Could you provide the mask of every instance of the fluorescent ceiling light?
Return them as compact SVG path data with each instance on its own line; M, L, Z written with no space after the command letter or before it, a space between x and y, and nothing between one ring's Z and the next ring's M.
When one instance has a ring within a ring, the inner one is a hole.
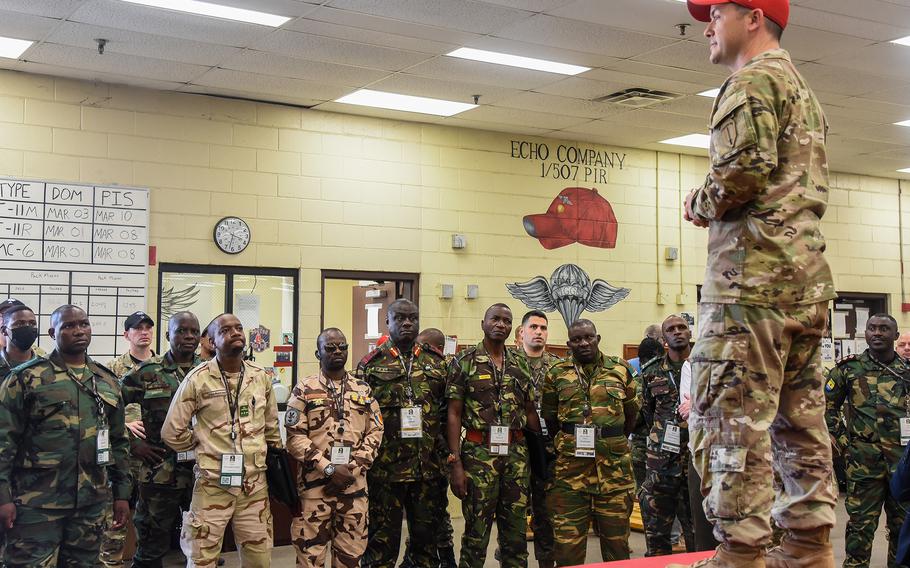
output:
M591 68L514 55L496 52L463 47L455 50L447 54L448 56L510 66L567 75L576 75L590 70Z
M902 168L904 169L900 169L896 170L897 172L906 173L910 173L910 168Z
M700 96L712 98L716 98L720 91L719 87L712 89L708 90L698 93L699 97Z
M690 134L661 141L659 142L663 144L676 145L701 148L705 149L709 148L710 137L705 134Z
M274 27L279 27L292 18L262 12L194 0L124 0L122 1L148 6L195 14Z
M35 42L28 40L17 39L5 37L0 37L0 57L13 59L17 59Z
M910 36L907 36L893 40L889 42L893 43L906 46L910 46Z
M903 121L902 121L894 123L894 125L906 127L910 127L910 120L905 120Z
M479 105L444 100L363 89L361 89L336 100L335 102L410 112L429 114L441 116L451 116L477 107Z

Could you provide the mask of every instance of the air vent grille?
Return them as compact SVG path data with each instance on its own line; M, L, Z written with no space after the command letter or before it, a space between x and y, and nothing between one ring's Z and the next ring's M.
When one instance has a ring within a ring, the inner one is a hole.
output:
M679 98L681 94L642 88L631 88L601 97L593 99L594 102L602 102L620 105L632 108L642 108L665 102Z

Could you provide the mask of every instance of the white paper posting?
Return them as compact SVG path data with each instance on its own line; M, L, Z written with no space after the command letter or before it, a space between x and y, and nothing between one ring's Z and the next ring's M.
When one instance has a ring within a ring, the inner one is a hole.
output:
M844 338L848 336L847 331L847 312L839 311L834 311L832 319L832 334L834 338Z
M856 335L860 336L864 333L870 314L870 310L867 308L856 308L855 312L856 314Z

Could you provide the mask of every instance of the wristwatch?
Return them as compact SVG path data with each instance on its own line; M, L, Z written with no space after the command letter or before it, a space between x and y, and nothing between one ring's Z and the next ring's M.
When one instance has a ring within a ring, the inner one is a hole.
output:
M329 464L324 468L323 472L326 477L330 477L334 474L335 470L335 466L333 464Z
M452 465L460 461L460 457L454 453L450 453L447 457L446 461L447 465Z

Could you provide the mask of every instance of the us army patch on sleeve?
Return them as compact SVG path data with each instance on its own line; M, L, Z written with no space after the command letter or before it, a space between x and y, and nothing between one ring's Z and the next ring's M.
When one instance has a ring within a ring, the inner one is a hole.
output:
M300 414L298 410L293 408L289 408L286 412L285 419L285 426L295 426L299 422Z

